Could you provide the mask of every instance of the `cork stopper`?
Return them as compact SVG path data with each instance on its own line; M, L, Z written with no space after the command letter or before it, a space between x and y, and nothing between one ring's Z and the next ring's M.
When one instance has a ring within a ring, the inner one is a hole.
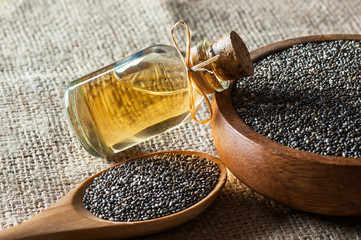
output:
M218 79L225 81L253 75L254 70L250 54L246 46L240 37L236 32L232 31L212 44L209 49L208 56L210 58L219 55L218 60L212 64L214 72Z
M217 91L222 91L228 88L230 84L228 80L234 80L238 78L253 75L254 70L250 55L245 45L239 35L233 31L228 34L216 42L211 44L207 41L199 42L196 47L191 48L191 34L188 26L184 21L179 21L170 29L172 40L176 49L185 66L187 80L189 84L188 86L190 109L190 113L194 121L201 124L204 124L210 121L213 115L213 111L207 95ZM174 37L174 30L178 25L182 25L186 28L187 34L187 49L184 57ZM198 108L196 102L196 92L202 96L205 101L210 112L210 117L203 120L198 120L196 116Z

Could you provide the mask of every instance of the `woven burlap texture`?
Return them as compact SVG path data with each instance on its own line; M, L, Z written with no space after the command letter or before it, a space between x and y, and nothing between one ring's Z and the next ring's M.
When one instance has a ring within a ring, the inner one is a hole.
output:
M0 228L8 228L28 219L47 207L88 177L122 160L144 153L172 149L195 150L218 155L213 142L209 125L198 125L192 122L126 150L113 159L100 159L91 156L82 148L68 126L64 106L63 96L66 85L71 81L143 48L158 43L171 44L169 28L181 18L190 25L193 35L193 43L203 39L216 40L231 30L238 32L251 50L263 45L279 40L306 35L333 33L361 33L361 5L359 0L309 0L305 1L291 0L268 1L264 0L239 0L169 1L164 0L144 1L134 0L94 1L20 1L2 0L0 4L0 197ZM145 237L141 239L359 239L361 235L361 218L351 218L323 216L301 212L266 199L248 188L229 173L227 185L219 197L205 212L190 222L165 232Z

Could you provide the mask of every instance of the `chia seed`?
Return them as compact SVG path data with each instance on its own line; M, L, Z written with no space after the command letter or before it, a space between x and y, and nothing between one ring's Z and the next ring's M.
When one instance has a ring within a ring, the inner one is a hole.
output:
M137 221L148 220L162 217L179 212L195 204L207 196L214 188L217 182L220 172L217 164L209 160L190 155L185 155L169 153L162 156L154 156L150 158L142 158L127 162L109 169L94 179L91 185L87 188L82 200L86 209L99 218L116 221Z
M329 42L301 44L268 56L254 63L255 71L254 76L238 80L232 90L232 99L234 107L241 118L252 128L257 132L271 139L291 148L324 155L330 155L348 157L361 157L361 41L338 40Z

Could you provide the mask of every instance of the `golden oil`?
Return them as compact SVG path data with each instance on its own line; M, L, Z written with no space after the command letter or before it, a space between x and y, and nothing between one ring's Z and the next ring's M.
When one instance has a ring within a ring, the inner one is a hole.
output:
M72 82L68 87L66 94L67 111L74 130L85 148L95 156L109 156L113 154L177 126L183 123L189 119L188 85L185 76L185 68L175 49L165 45L157 45L144 50L118 63L113 64ZM202 98L197 94L197 103Z
M86 150L95 156L107 157L136 144L180 125L192 117L198 122L204 123L210 119L199 121L195 116L197 107L201 101L202 97L217 91L222 91L228 88L230 80L235 79L253 74L253 67L249 52L238 34L232 31L213 44L207 41L199 42L197 46L187 52L185 61L172 35L176 48L165 45L157 45L147 48L124 59L78 79L69 84L65 94L65 101L69 120L76 135ZM186 68L189 74L187 78ZM206 101L208 106L210 101Z

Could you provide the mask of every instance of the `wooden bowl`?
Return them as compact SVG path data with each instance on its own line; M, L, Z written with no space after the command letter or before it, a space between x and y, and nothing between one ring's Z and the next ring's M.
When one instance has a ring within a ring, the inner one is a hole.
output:
M351 158L321 155L293 149L282 145L265 137L251 129L238 115L231 102L231 92L235 81L233 81L228 90L215 94L212 103L212 108L215 114L211 122L212 132L216 147L222 159L233 174L252 189L269 198L282 203L292 208L315 213L341 216L354 215L361 215L361 158ZM351 40L361 40L361 35L332 34L334 35L322 35L303 37L273 43L257 49L251 52L251 57L254 62L276 52L286 49L296 44L311 42L319 42L344 39Z

